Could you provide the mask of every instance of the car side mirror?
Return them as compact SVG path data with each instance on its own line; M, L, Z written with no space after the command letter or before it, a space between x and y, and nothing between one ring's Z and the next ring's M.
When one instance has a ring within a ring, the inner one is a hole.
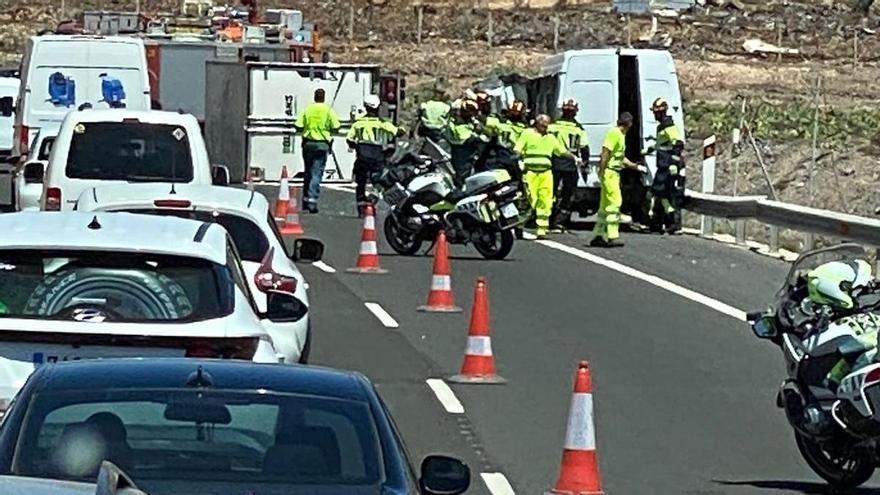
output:
M305 304L292 294L287 292L273 290L268 292L267 306L267 310L264 317L275 323L280 323L297 321L306 315L308 309Z
M425 458L422 462L419 483L420 495L456 495L464 493L469 487L471 477L470 468L460 460L445 456L433 455Z
M0 116L4 117L8 117L12 116L14 112L13 98L10 96L0 98Z
M40 184L44 182L45 168L45 164L39 161L25 162L22 173L26 184Z
M303 238L294 240L293 248L293 252L290 259L297 262L304 262L309 263L319 261L322 259L325 247L322 241L312 239Z
M229 185L230 181L230 173L228 168L224 165L212 165L212 185L225 186Z

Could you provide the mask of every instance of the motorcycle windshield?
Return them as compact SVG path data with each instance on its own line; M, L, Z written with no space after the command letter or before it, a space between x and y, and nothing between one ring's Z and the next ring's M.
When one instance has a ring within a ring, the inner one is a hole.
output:
M784 284L777 294L780 297L784 295L792 288L796 286L800 277L804 277L812 270L826 263L837 261L847 261L859 259L867 259L867 254L864 248L859 245L848 243L822 248L806 252L800 255L792 265Z

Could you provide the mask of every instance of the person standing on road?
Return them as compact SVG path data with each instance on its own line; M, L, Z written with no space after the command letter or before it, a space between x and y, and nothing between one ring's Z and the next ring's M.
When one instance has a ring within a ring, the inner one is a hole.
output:
M566 157L553 157L554 193L556 200L551 221L551 231L564 232L569 226L571 215L571 209L578 183L578 168L574 159ZM579 156L583 163L589 163L590 152L586 132L576 119L578 104L574 99L567 99L561 107L561 118L549 126L549 132L557 137L562 145L573 155Z
M396 138L402 135L403 131L392 123L379 117L380 99L375 95L368 95L364 101L365 115L354 122L346 137L349 148L356 152L356 158L353 172L356 184L356 204L359 217L364 217L366 206L372 204L366 194L366 186L368 182L372 182L373 177L385 167L387 159L394 149L396 144Z
M433 88L434 95L432 99L420 105L418 125L416 129L416 134L420 137L428 138L436 144L440 144L446 140L446 133L448 128L451 108L449 104L444 101L445 97L444 91L438 81Z
M456 183L464 184L464 179L472 174L475 160L480 156L485 146L484 137L481 132L482 127L477 120L479 109L474 100L464 99L454 119L450 123L451 163L456 175Z
M325 103L326 96L324 89L317 89L314 93L314 102L308 105L299 115L294 125L302 134L302 148L304 164L304 176L302 209L311 213L318 213L318 199L320 192L320 187L329 152L330 154L334 134L341 126L338 118L330 106Z
M684 144L681 138L681 134L675 124L672 116L668 115L668 102L662 98L657 98L653 103L651 109L658 124L656 130L655 145L653 150L649 147L648 152L656 150L656 173L652 186L651 224L652 230L659 231L664 230L669 234L679 234L682 228L680 208L684 199L685 181L685 171L682 157L684 148Z
M536 216L536 234L539 239L546 238L548 231L553 202L553 186L552 157L564 156L574 158L554 135L547 133L552 119L547 115L541 114L536 119L534 127L523 132L514 149L522 158L523 166L525 171L524 178L528 188L531 206Z
M636 168L639 166L625 157L626 147L626 135L633 125L633 117L629 112L625 112L620 115L616 125L606 135L601 153L598 173L601 185L600 201L597 221L594 230L594 237L589 245L595 247L621 247L625 244L619 240L620 209L622 204L622 195L620 185L620 171L626 167Z

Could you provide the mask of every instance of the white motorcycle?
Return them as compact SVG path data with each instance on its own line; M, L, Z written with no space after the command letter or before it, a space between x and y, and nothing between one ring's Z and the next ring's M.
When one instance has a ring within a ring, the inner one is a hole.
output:
M880 331L880 315L874 313L880 305L880 284L873 278L864 249L853 243L803 253L794 264L772 307L768 311L749 313L747 318L756 336L773 341L783 352L788 376L783 382L777 397L777 405L785 411L788 421L794 430L797 447L811 469L833 486L839 488L857 487L868 481L880 463L880 365L877 358L877 338Z

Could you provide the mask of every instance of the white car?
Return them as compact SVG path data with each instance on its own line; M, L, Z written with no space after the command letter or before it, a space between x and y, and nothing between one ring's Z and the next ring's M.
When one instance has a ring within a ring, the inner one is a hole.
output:
M13 154L14 141L13 137L14 133L15 107L20 85L20 80L16 78L0 76L0 159L5 159Z
M52 148L44 179L41 209L49 211L70 210L74 208L77 199L85 189L111 184L145 182L165 182L228 185L228 169L210 164L205 144L198 122L192 115L158 111L136 111L123 109L87 110L69 112L64 119Z
M34 140L34 146L30 151L26 162L14 173L14 193L17 211L39 211L43 187L42 182L52 147L59 131L58 127L44 126L39 129Z
M294 261L313 262L319 260L323 252L323 244L313 239L296 239L292 252L288 253L269 208L269 203L263 195L254 191L219 186L176 185L168 184L134 184L94 188L84 191L76 204L79 211L120 211L174 216L218 223L228 230L239 252L248 283L260 311L265 311L272 290L282 290L290 292L308 308L309 304L305 281ZM263 323L272 338L278 352L284 356L286 362L307 363L311 339L309 316L306 312L300 320L274 322L264 318Z
M226 230L217 223L120 213L64 213L20 212L0 216L0 313L0 411L16 393L34 369L44 363L88 358L185 356L243 359L261 362L277 362L280 358L260 321L236 249ZM291 294L271 292L264 316L273 320L299 319L307 308Z

